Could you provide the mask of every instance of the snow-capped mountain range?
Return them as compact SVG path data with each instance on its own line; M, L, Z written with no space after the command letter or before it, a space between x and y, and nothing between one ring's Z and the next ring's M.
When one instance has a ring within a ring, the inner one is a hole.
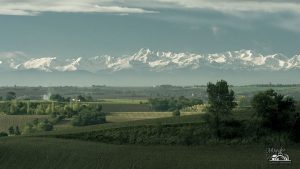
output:
M148 49L142 49L132 55L127 55L116 57L106 55L87 58L80 57L76 58L61 59L53 57L30 58L21 52L7 53L0 53L0 70L3 71L30 70L37 70L45 72L50 72L59 71L64 72L77 71L81 70L95 73L103 71L115 72L123 70L144 70L154 72L169 71L183 69L196 70L205 67L224 70L267 70L271 71L286 70L300 70L300 55L296 55L290 58L281 54L263 55L250 50L244 50L212 54L179 53L152 51Z

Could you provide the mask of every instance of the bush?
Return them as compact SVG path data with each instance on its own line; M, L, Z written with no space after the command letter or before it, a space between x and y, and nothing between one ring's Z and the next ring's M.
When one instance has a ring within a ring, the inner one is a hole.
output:
M295 122L290 134L290 138L295 142L298 142L299 144L300 140L300 114L298 113L297 113Z
M178 110L176 110L172 112L172 115L175 116L180 116L181 112Z
M75 116L72 121L72 125L75 126L81 126L92 125L105 123L106 121L105 115L103 113L95 112L91 112L87 110L79 112L79 115Z
M27 124L24 128L22 132L23 134L27 134L32 133L39 131L49 131L53 130L53 125L52 123L47 120L49 119L47 119L40 121L38 119L34 119L36 120L33 120L33 122Z
M5 132L0 132L0 137L7 137L9 135Z
M220 137L224 139L231 139L238 138L242 138L245 132L244 133L244 128L245 128L242 122L238 120L233 119L229 119L221 122L220 133L221 133Z

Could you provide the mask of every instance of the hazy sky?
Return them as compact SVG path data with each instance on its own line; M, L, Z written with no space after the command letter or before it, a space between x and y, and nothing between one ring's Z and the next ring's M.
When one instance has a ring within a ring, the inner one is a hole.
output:
M281 53L291 56L300 53L300 2L296 0L171 0L63 0L56 1L49 0L0 0L0 52L12 52L19 51L33 57L53 56L58 57L89 57L106 54L115 56L134 53L141 48L149 48L153 50L173 51L178 52L211 53L233 50L250 49L266 54Z

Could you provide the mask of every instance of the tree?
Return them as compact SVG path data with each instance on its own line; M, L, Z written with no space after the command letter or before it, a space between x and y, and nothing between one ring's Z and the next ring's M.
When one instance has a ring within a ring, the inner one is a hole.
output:
M65 98L62 96L58 94L54 94L50 96L50 100L54 101L63 102L65 101Z
M101 113L102 107L103 106L96 104L98 105L84 105L80 106L78 115L75 115L72 121L72 125L77 126L84 126L88 125L101 124L106 122L105 114L102 111Z
M279 132L281 131L285 131L290 129L293 123L293 118L295 115L295 102L293 98L276 93L274 90L271 89L266 91L260 92L253 97L252 102L252 106L255 110L255 115L261 123L262 126Z
M19 126L16 126L15 131L15 135L21 135L21 133L19 129Z
M15 135L15 131L13 126L12 126L10 127L9 127L8 131L10 135Z
M11 91L9 92L7 92L6 95L6 100L12 100L16 99L16 93Z
M173 111L172 114L174 116L180 116L181 113L180 110L176 109L178 110Z
M214 134L219 138L221 135L221 124L223 120L227 118L230 114L233 108L237 106L238 105L234 102L235 98L233 90L229 90L229 87L226 81L222 80L214 84L210 82L207 84L208 102L209 105L207 111L208 109L208 115L206 116L206 120L210 126L214 131Z

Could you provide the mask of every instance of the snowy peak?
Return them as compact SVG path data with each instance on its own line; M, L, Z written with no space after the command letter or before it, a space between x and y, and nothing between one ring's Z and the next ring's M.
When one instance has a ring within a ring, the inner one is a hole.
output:
M83 70L91 72L107 71L112 72L126 70L151 71L157 72L188 69L193 70L204 68L211 68L225 70L266 70L271 71L300 69L300 55L297 55L290 58L282 54L263 55L250 50L229 51L222 53L206 54L184 53L153 51L149 49L142 49L131 55L125 55L118 57L108 56L110 55L97 56L89 58L81 58L83 57L64 59L59 59L55 57L49 57L33 58L27 57L23 52L0 53L0 70L26 70L31 69L48 72L59 71L74 71Z
M51 72L51 65L54 59L55 60L57 59L54 57L52 58L39 58L35 59L33 58L25 62L14 67L16 69L36 69L48 72Z

